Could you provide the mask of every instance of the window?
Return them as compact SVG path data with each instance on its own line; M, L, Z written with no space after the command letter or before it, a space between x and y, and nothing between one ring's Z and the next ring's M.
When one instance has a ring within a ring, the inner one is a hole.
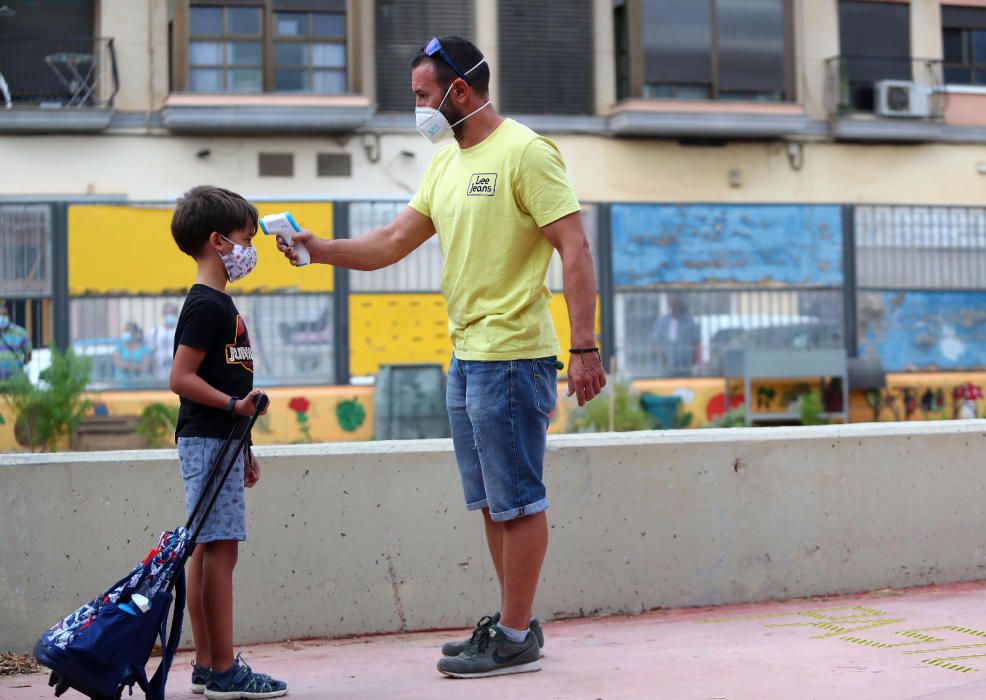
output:
M180 87L189 92L212 93L259 93L264 92L338 94L348 92L345 0L243 0L239 3L223 3L195 0L188 6L184 22L187 38L187 51L178 50L177 60L186 64L187 70L176 69Z
M475 42L475 9L473 0L430 0L426 2L409 2L405 0L376 0L375 39L377 102L381 111L390 112L413 113L415 102L410 86L410 62L415 52L433 36L458 35Z
M909 5L899 3L877 2L864 2L843 0L839 3L840 71L840 82L847 81L849 90L848 101L853 110L874 111L875 82L889 79L912 80L912 64L910 46Z
M594 110L593 77L593 8L591 0L498 0L499 57L500 61L500 105L505 112L519 114L592 114Z
M617 75L617 85L629 85L630 92L645 97L666 98L780 101L791 97L788 48L789 3L784 0L701 0L685 3L678 0L643 0L639 4L628 2L618 4L614 19L617 30L633 34L617 38L617 47L625 47L630 54L625 64L630 75Z
M986 8L942 7L944 63L944 75L946 84L986 85Z

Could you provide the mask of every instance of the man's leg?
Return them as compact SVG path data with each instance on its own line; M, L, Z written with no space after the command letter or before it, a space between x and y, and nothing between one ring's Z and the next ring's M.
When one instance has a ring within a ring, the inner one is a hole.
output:
M528 628L541 570L548 544L548 531L546 513L542 511L533 515L520 517L503 523L502 544L503 569L502 590L501 625L518 630L524 630Z
M499 584L500 596L500 605L501 615L505 605L505 592L503 544L505 524L491 520L488 507L482 509L486 537L488 546Z

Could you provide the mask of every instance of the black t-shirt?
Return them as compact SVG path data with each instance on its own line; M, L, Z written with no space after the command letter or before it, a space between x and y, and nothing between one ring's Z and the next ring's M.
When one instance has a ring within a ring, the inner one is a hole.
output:
M195 284L187 296L181 311L175 331L174 352L180 344L206 352L197 372L198 376L215 388L232 396L243 398L253 389L253 354L245 324L229 295L204 285ZM180 408L175 437L204 437L225 438L231 432L235 417L225 410L203 405L180 396Z

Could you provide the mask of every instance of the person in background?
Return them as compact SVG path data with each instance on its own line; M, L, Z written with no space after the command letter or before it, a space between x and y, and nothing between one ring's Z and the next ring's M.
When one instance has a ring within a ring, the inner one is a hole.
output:
M23 372L26 365L30 362L32 351L29 335L26 329L12 322L9 308L5 302L0 301L0 382L6 381Z
M178 318L178 308L175 303L169 301L162 306L162 323L151 329L147 335L147 344L151 350L153 358L152 363L152 372L156 383L165 384L169 380L173 357L173 345L175 330Z
M650 339L656 344L660 363L660 371L665 376L692 376L697 365L701 364L701 335L699 325L688 311L682 295L673 294L669 300L670 313L660 316L655 323Z
M139 325L132 321L126 324L119 344L113 358L115 383L122 388L128 388L135 387L147 382L151 376L152 350L145 345L143 333Z

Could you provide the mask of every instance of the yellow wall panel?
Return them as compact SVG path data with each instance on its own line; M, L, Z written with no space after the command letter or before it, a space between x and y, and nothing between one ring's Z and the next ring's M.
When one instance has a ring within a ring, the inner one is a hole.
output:
M558 357L564 362L568 363L568 349L572 347L570 343L570 326L568 312L564 296L561 292L553 293L549 306L549 309L553 319L556 332L562 354ZM597 295L596 304L595 327L594 332L599 345L598 339L601 333L600 312L600 302ZM565 374L564 370L559 374Z
M447 372L451 357L451 344L448 333L448 325L445 299L439 294L352 294L349 301L350 321L350 372L354 375L375 374L381 364L406 363L440 363Z
M194 280L196 268L194 261L178 249L171 235L170 226L172 211L171 206L158 208L121 205L73 205L68 210L69 294L124 292L149 294L188 288ZM332 268L323 264L294 269L277 250L274 239L259 232L254 242L258 252L258 268L246 278L232 286L233 291L251 291L263 289L295 289L301 291L331 291L333 287ZM271 203L253 202L261 215L289 210L300 224L322 237L332 237L332 203L292 202Z

